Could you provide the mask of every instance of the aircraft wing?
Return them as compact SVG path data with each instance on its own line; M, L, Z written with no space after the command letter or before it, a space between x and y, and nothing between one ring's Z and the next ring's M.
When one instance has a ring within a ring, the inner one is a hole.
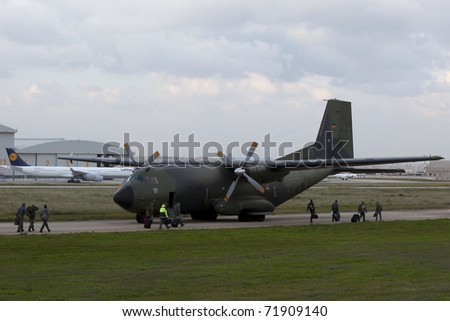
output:
M73 168L70 168L72 175L73 179L80 179L86 181L93 181L100 182L103 180L103 176L93 173L78 170L74 170Z
M70 168L70 169L72 173L73 178L76 179L83 179L87 173L83 172L84 171L75 170L72 168Z
M339 167L334 170L335 173L341 173L366 174L387 173L405 173L405 169L393 169L373 168L364 168L344 167Z
M74 161L78 161L91 162L99 164L116 165L128 166L139 167L143 167L149 164L153 164L157 165L161 163L155 163L155 159L160 158L160 154L157 150L156 152L149 156L148 160L144 161L139 160L135 160L131 153L129 153L129 159L125 159L113 157L98 157L94 158L74 157L68 157L66 156L62 157L58 157L58 159ZM126 150L129 151L129 147L126 147Z
M440 156L416 156L412 157L392 157L370 158L333 159L302 160L293 160L295 161L287 160L280 161L278 160L265 162L267 167L276 169L297 170L302 170L322 168L334 168L338 169L342 167L345 172L349 170L344 168L352 166L358 166L377 165L401 163L425 161L434 161L444 159Z

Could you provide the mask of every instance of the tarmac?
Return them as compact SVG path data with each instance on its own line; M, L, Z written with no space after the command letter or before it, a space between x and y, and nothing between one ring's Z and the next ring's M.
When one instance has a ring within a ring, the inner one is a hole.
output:
M49 221L51 232L44 231L43 233L38 232L42 223L38 220L35 223L35 232L30 232L18 233L13 221L5 223L0 223L0 235L33 235L56 234L84 233L101 232L166 232L165 226L159 231L159 218L155 218L153 223L150 229L145 229L143 224L139 224L132 218L128 219L120 220L73 221L57 222ZM266 216L265 222L239 222L236 216L219 216L216 221L194 221L189 218L184 218L184 227L171 228L169 231L185 230L215 229L238 228L272 227L291 226L306 226L311 225L309 215L305 214L276 214ZM383 222L375 222L375 218L370 214L366 214L366 221L378 224L384 222L404 220L419 220L450 219L450 209L443 209L439 210L391 211L382 212ZM358 223L351 223L350 219L354 213L352 212L341 213L341 220L338 222L332 222L330 213L319 213L319 218L314 220L312 225L321 224L366 224L362 222ZM24 228L27 231L29 223L25 219Z

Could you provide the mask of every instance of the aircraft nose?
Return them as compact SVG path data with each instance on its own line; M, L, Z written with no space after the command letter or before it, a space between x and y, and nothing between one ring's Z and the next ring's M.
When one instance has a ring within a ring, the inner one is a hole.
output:
M127 210L127 209L131 208L132 204L133 204L134 194L133 189L129 186L125 186L117 191L114 195L113 198L114 202L123 208Z

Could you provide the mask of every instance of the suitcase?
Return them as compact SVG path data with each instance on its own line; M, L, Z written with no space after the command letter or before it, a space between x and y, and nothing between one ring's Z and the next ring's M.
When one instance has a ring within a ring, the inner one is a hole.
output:
M336 214L333 214L335 221L340 221L340 214L338 213L334 213Z
M318 219L318 214L314 214L312 215L313 219Z
M153 224L153 219L149 218L151 219L146 219L144 224L144 228L148 228L147 229L151 228L152 222Z
M171 222L172 227L177 227L180 223L181 219L179 217L175 217L174 219L173 217L172 224Z
M358 214L354 214L351 219L351 222L359 222L360 220L360 215Z

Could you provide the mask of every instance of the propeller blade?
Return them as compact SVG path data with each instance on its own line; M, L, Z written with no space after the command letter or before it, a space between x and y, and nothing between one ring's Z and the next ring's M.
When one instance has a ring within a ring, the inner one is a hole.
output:
M233 167L233 163L231 159L221 151L218 151L217 156L222 159L223 163L224 163L225 167Z
M243 173L243 175L253 187L261 193L264 193L265 190L263 186L261 185L255 180L248 175L249 174Z
M128 143L125 143L124 146L125 149L134 166L138 165L137 164L134 158L133 152L132 152Z
M257 142L253 142L250 147L250 149L249 149L245 159L243 167L244 166L245 166L252 156L254 152L258 145L258 143Z
M228 190L224 199L226 201L228 201L230 198L240 178L240 176L238 176L232 183Z
M149 156L148 160L148 164L152 163L152 161L153 163L155 159L159 158L160 154L157 150L155 153L150 156Z

